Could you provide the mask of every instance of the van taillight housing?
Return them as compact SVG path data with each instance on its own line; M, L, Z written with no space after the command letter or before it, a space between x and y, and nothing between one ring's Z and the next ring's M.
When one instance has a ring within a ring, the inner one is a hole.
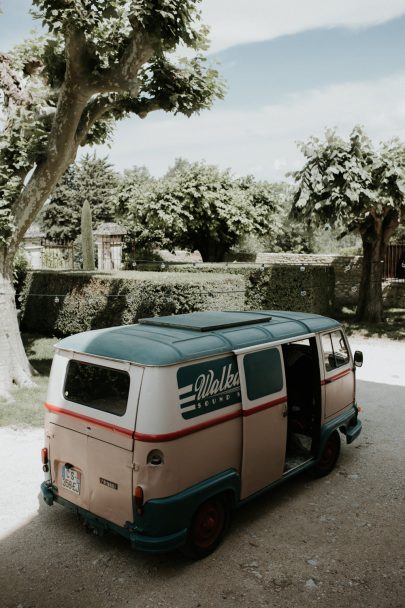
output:
M143 488L140 486L136 486L134 494L136 512L141 515L143 514L144 497Z
M46 448L42 448L41 452L41 456L42 464L44 465L48 463L48 449Z
M43 466L43 470L46 474L49 470L48 461L48 449L46 448L42 448L41 453L41 458Z

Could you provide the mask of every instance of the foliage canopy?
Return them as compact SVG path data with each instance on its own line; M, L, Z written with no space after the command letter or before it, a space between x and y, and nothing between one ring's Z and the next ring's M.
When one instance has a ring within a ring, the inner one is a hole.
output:
M75 158L78 146L104 142L111 138L115 122L132 114L143 118L155 110L191 115L211 106L214 99L223 96L224 87L216 70L208 66L201 52L207 48L207 28L200 23L199 0L46 0L34 0L35 13L49 31L49 35L25 42L8 54L0 53L0 82L3 128L0 134L0 242L4 245L17 244L58 180ZM175 60L173 53L180 44L196 51L194 58Z
M278 203L270 184L257 182L251 177L239 180L235 179L228 170L222 171L215 166L202 162L190 163L180 158L163 179L145 181L141 184L130 175L125 180L121 191L119 206L124 213L124 220L133 233L136 243L143 247L147 246L176 247L200 252L204 261L221 261L226 253L245 235L253 233L264 235L269 229L269 223L272 217L277 223L276 214Z
M324 142L314 137L300 146L306 160L303 168L293 174L298 185L292 212L293 217L319 224L338 228L343 226L342 234L358 230L363 242L363 268L357 313L360 320L375 322L382 320L382 268L387 244L405 218L405 145L397 139L384 142L377 151L361 127L355 127L347 141L338 136L335 131L326 131Z
M58 182L50 199L43 209L41 223L48 238L57 241L73 241L80 235L81 216L83 204L86 200L90 205L94 227L103 222L113 221L115 203L117 195L119 178L106 158L97 158L93 155L86 154L79 162L72 164Z

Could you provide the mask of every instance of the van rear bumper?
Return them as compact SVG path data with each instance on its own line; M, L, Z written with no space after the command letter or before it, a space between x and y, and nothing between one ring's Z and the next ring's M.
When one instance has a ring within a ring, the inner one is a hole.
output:
M147 536L140 533L135 530L133 524L128 524L128 527L121 527L100 517L95 515L84 509L59 496L54 490L50 482L45 481L41 485L41 491L44 501L47 505L52 506L55 502L65 507L81 516L89 527L97 533L101 535L107 531L111 531L124 537L130 541L133 548L151 553L156 553L170 551L176 549L185 543L187 535L187 528L183 529L175 533L156 537Z
M135 549L150 553L159 553L174 550L185 544L187 535L187 529L183 529L178 532L169 535L158 537L148 537L136 532L130 532L129 537L131 542L131 546Z

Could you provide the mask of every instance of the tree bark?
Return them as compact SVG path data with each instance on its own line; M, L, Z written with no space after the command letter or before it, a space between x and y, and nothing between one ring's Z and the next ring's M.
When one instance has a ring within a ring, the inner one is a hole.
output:
M384 259L384 251L382 247L381 239L378 238L372 241L363 239L363 260L358 303L356 313L356 319L363 322L376 323L381 322L383 318L382 283L382 275Z
M356 320L371 323L378 323L383 321L383 303L382 288L383 272L386 250L390 238L397 228L399 221L399 213L393 209L389 209L384 216L376 216L372 212L360 230L363 246L363 260L358 303L356 313Z
M196 248L200 252L203 262L212 263L216 263L223 262L226 254L229 249L225 244L210 240L207 240L198 244Z
M6 266L3 261L0 264L0 378L0 400L9 400L12 398L10 390L17 385L30 387L35 386L31 379L31 375L30 366L23 346L18 324L15 302L15 293L12 282L11 273L6 271ZM5 253L0 251L0 255Z

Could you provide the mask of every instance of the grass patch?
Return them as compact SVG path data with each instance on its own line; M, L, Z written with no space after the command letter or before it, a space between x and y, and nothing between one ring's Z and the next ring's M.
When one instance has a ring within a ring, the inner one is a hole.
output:
M369 338L385 338L393 340L405 340L405 310L392 308L384 311L385 320L378 324L368 324L355 321L355 310L344 308L340 319L343 324L348 335L356 335Z
M38 374L34 379L37 388L17 388L12 391L13 402L0 404L0 427L9 426L32 426L37 427L43 426L45 410L43 406L46 396L49 375L53 354L53 346L57 340L56 338L47 338L33 334L23 334L23 341L30 363Z

